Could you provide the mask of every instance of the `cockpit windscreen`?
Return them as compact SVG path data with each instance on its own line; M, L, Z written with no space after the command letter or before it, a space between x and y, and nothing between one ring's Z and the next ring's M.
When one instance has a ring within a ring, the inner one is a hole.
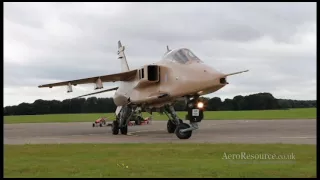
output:
M184 64L188 62L197 61L197 62L201 62L201 60L194 54L188 49L184 48L180 49L178 49L171 52L166 55L165 59L166 59L178 62Z

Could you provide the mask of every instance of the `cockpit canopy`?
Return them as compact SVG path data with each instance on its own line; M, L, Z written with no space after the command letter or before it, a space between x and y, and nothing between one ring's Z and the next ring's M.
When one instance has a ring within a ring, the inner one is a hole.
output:
M169 60L183 64L185 64L189 62L202 62L199 58L188 49L184 48L179 49L173 50L167 53L164 57L165 60Z

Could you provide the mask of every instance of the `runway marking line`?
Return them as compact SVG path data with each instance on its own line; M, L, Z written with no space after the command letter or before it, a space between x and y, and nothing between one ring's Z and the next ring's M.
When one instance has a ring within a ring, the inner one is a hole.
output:
M284 138L291 139L289 138L304 139L314 139L317 137L284 137L270 136L259 136L255 137L241 136L231 136L231 137L229 136L225 138L275 138L273 137L277 138L281 138L286 139Z
M317 137L279 137L282 138L291 138L304 139L313 139Z

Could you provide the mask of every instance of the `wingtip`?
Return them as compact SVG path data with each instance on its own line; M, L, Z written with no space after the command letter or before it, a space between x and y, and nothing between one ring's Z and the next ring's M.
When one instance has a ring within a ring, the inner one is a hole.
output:
M46 88L44 87L52 88L54 86L43 85L39 85L38 88Z

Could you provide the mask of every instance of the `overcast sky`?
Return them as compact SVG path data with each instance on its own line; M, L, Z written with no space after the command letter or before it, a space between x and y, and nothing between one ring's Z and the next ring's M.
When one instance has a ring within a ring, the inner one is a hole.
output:
M62 100L93 92L93 85L84 85L73 87L74 93L66 93L67 87L45 88L38 89L38 85L62 81L120 72L120 63L117 59L117 41L121 40L126 47L126 53L129 65L131 69L160 60L166 49L166 44L171 48L185 47L190 49L202 60L216 69L226 73L249 69L248 73L232 76L228 79L230 84L217 92L207 96L211 97L232 98L237 95L245 95L262 92L270 92L277 98L316 100L316 3L227 3L4 3L4 106L11 105L17 105L23 102L31 103L38 99L53 100ZM105 88L115 87L118 83L104 83ZM114 92L96 95L96 97L112 96Z

